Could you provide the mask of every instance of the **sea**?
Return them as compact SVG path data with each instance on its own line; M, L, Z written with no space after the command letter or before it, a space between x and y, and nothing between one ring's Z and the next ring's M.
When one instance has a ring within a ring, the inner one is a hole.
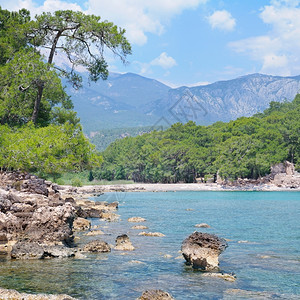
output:
M176 299L300 299L300 192L241 192L185 191L183 192L129 192L107 193L91 199L97 201L119 202L119 221L109 222L98 219L91 219L93 226L97 226L106 234L99 236L87 236L81 232L76 240L79 247L94 239L101 239L114 246L117 235L127 234L135 248L135 251L119 251L112 249L111 253L86 254L83 258L51 259L24 261L10 260L0 257L0 287L15 289L21 292L34 293L64 293L79 299L136 299L147 289L160 289L168 292ZM220 272L236 275L236 282L230 282L220 278L210 277L186 264L180 252L182 241L195 231L211 233L228 240L228 248L219 256ZM164 233L164 237L139 236L140 231ZM141 224L127 222L129 217L142 217L147 220ZM146 230L137 230L130 227L138 224L147 226ZM207 223L211 228L198 228L194 226L200 223Z

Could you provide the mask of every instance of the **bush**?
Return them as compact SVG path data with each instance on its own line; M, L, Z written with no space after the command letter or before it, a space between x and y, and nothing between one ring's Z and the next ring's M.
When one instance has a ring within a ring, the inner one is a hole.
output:
M80 179L78 178L73 178L71 182L71 185L75 187L82 187L82 183Z

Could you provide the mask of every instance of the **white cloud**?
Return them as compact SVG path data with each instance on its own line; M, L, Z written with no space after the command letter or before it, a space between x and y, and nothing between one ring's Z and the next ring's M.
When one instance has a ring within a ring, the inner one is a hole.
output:
M232 17L231 13L225 10L218 10L220 11L216 11L211 15L208 18L209 23L213 29L219 29L225 31L231 31L235 28L236 22L236 20Z
M0 5L4 8L12 11L16 11L22 8L28 9L31 13L32 17L43 12L53 12L59 10L67 10L67 9L76 11L81 10L81 8L78 4L74 3L68 3L62 0L45 0L43 4L39 6L37 3L31 0L6 1L4 1L0 0ZM2 5L2 2L6 2L4 3Z
M88 13L98 14L105 19L109 20L126 29L128 39L132 44L143 45L147 42L147 33L150 33L159 35L163 33L165 27L173 16L180 14L183 10L196 8L200 4L205 2L208 0L149 0L145 1L137 0L100 0L102 1L94 0L89 0L88 5Z
M175 60L175 59L170 56L165 52L162 52L158 57L151 61L150 65L157 66L159 66L165 69L167 69L171 68L177 64Z
M78 3L83 3L86 13L91 14L100 15L104 20L108 20L113 22L119 26L126 29L126 35L131 44L144 45L147 41L147 34L150 33L159 35L162 34L171 18L187 9L195 9L201 4L205 3L209 0L100 0L73 0L73 2L58 0L45 0L42 5L38 5L34 0L20 0L16 1L0 0L0 4L3 8L11 10L17 10L23 7L31 11L33 15L38 14L44 11L51 11L68 9L75 10L82 10Z
M134 62L140 69L139 73L143 75L147 75L152 74L152 68L153 66L157 66L162 68L167 71L165 74L166 77L168 75L168 71L167 70L177 65L176 61L173 57L169 56L166 52L162 52L161 54L150 62L144 63L136 61Z
M232 42L228 45L235 51L250 56L252 59L261 63L261 68L260 72L278 75L298 75L300 72L300 63L299 59L300 47L300 9L299 5L300 1L292 0L274 0L268 5L263 7L261 11L260 16L264 23L269 25L272 29L265 35L252 37L234 42Z

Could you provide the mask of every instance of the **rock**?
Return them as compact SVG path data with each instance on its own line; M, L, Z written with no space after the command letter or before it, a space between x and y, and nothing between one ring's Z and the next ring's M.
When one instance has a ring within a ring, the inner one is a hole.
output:
M67 295L63 294L58 295L44 294L34 294L20 293L15 290L10 289L6 289L0 288L0 299L7 300L76 300L76 299Z
M39 244L34 242L17 242L12 248L11 254L11 258L16 259L33 259L56 258L60 258L71 257L75 255L74 251L71 249L67 247L61 245L57 245L53 246Z
M101 209L91 208L83 208L83 209L85 213L88 218L99 218L102 211Z
M118 250L127 251L131 251L135 249L132 244L129 238L126 234L125 234L118 236L116 239L116 244L115 249Z
M108 212L101 212L100 214L100 218L110 222L112 221L116 221L118 220L120 216L114 213Z
M143 292L142 296L137 299L139 300L170 300L174 299L170 294L164 291L160 290L145 290L147 291Z
M130 228L135 229L141 230L144 229L148 229L148 227L143 225L136 225Z
M295 173L295 169L294 164L287 161L285 161L284 166L285 164L285 169L286 175L294 175Z
M227 299L226 294L228 295L231 300L233 295L235 298L236 299L255 299L260 300L267 299L271 299L282 298L278 295L270 292L260 291L254 291L238 289L229 289L225 291L225 299Z
M196 224L195 227L200 228L211 228L211 226L205 223L199 223L201 224Z
M16 244L15 244L12 249L11 256L14 259L42 259L44 254L44 250L42 246L37 243L30 243L24 242L20 242Z
M104 235L104 231L103 233L101 230L93 230L91 231L84 235L88 236L91 236Z
M90 252L100 252L104 253L106 252L110 252L111 250L110 246L105 242L100 240L95 240L90 242L84 246L83 251Z
M195 232L183 241L181 249L182 253L188 264L192 265L194 268L198 268L204 271L218 270L219 261L218 258L220 254L224 251L227 246L227 242L223 239L216 236L216 235L198 232Z
M132 217L128 219L128 222L136 222L136 223L140 222L144 222L147 220L141 217Z
M232 274L220 273L205 273L201 276L210 277L219 278L223 279L227 281L234 282L236 280L236 276Z
M144 236L160 237L164 237L165 235L161 233L157 232L141 232L137 235Z
M91 222L90 221L80 217L78 217L73 223L73 229L77 231L82 231L89 230L91 226Z
M44 254L43 258L61 258L74 257L75 255L74 249L69 248L61 245L58 245L54 246L44 246Z

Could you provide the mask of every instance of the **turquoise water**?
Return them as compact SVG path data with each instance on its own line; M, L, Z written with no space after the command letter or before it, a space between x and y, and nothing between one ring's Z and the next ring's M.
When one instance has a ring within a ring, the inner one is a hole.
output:
M65 293L81 299L136 299L146 289L162 289L168 291L177 299L237 299L237 294L229 293L228 289L240 289L255 292L266 292L262 298L281 299L300 299L300 194L296 192L169 192L165 193L108 193L94 199L101 201L120 201L119 213L121 217L120 221L110 223L93 219L93 225L100 225L100 229L106 233L101 239L113 244L117 235L127 233L137 250L131 252L113 251L108 254L90 254L84 259L57 259L38 261L9 261L2 259L0 266L0 286L6 288L14 288L20 291L33 292ZM179 252L182 240L195 230L212 233L231 240L228 247L220 257L220 269L227 273L235 272L237 278L236 283L228 282L218 278L208 278L186 266ZM147 231L164 233L166 237L150 237L138 236L139 230L130 229L136 223L128 223L127 219L134 216L144 217L148 220L142 224L149 227ZM98 238L81 236L80 244ZM207 223L211 228L195 228L194 224ZM241 299L259 299L257 295L252 297L248 295Z

